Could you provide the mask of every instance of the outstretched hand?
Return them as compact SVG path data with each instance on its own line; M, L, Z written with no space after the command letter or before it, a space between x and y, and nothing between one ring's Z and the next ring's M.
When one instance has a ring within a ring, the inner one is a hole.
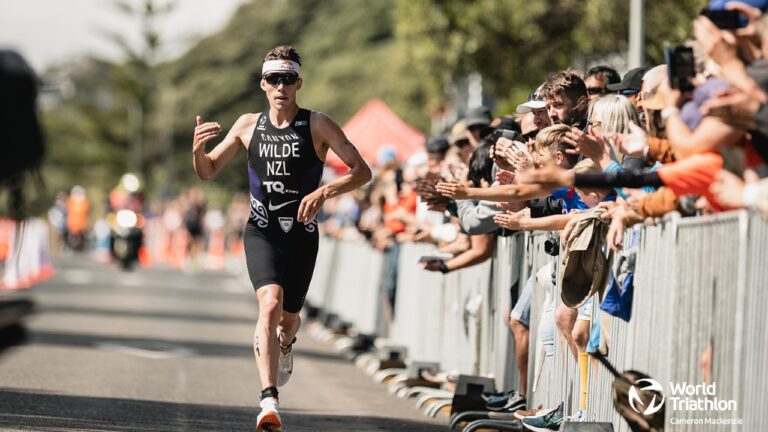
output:
M522 210L517 212L513 212L507 211L506 213L494 215L494 222L501 227L507 229L513 230L517 230L521 229L521 225L525 220L530 219L530 208L526 208Z
M519 179L521 183L537 184L547 189L553 189L566 186L572 186L574 181L574 173L561 168L554 164L549 164L541 167L541 168L522 174Z
M743 199L743 191L746 184L759 181L759 176L752 170L746 170L744 173L744 180L732 173L722 169L717 175L714 182L710 185L710 191L720 205L729 208L744 208L746 204Z
M205 144L209 141L219 136L221 132L221 127L219 123L215 122L208 122L204 123L201 116L197 115L196 118L196 125L193 140L193 152L205 148Z
M746 92L735 87L732 87L727 89L716 92L711 98L702 104L700 111L703 115L711 115L720 117L723 121L737 128L744 129L753 129L757 126L754 120L754 117L761 105L757 92Z
M467 186L460 182L455 181L453 182L441 182L437 184L436 189L440 194L446 197L454 199L467 199Z

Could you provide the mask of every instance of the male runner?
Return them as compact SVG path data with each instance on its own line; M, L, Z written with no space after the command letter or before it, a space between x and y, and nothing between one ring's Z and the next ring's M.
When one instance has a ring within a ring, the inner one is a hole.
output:
M242 144L248 155L248 171L251 197L250 216L244 232L244 244L248 270L259 304L259 314L254 337L254 350L261 383L261 412L258 417L257 430L281 427L277 387L285 384L292 374L292 348L300 323L299 312L302 307L313 273L319 242L315 216L325 200L355 189L372 179L370 169L336 123L324 114L299 108L294 97L304 82L298 73L301 63L300 54L291 46L278 46L268 52L263 61L260 86L266 94L270 107L269 112L241 115L224 139L209 153L205 154L205 144L220 134L221 126L213 121L204 123L198 115L193 144L193 164L198 177L204 180L212 179L232 158ZM350 168L349 173L319 188L324 161L330 147Z

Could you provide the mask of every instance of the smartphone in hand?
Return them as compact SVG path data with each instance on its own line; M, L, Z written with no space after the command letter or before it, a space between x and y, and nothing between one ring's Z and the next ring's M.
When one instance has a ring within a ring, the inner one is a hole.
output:
M700 14L710 19L718 28L726 30L731 30L743 27L737 10L723 10L703 9Z
M665 61L668 66L668 70L670 87L685 92L689 92L694 89L693 80L695 73L695 67L693 49L685 46L676 46L665 48Z

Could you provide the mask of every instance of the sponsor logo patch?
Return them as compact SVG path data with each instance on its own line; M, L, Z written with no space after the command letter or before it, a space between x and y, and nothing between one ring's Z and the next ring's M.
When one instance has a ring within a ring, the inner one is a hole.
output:
M278 219L281 227L285 233L288 233L291 229L293 225L293 218L289 217L279 217Z

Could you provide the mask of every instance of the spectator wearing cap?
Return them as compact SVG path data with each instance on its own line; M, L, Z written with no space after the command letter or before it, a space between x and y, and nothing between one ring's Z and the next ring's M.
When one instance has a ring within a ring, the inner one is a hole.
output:
M519 134L521 133L521 128L520 124L516 121L514 117L510 115L504 115L504 116L496 118L491 122L490 126L495 129L500 130L508 130L516 132Z
M461 230L469 234L470 247L447 261L432 261L421 264L423 268L429 271L438 271L445 273L479 264L494 256L497 226L493 223L493 216L500 211L491 203L480 203L466 200L459 202L459 215ZM485 138L480 146L474 150L469 161L466 177L456 182L462 184L465 188L471 185L477 188L487 188L493 181L493 162L490 157L490 151L492 144Z
M647 69L643 67L639 67L630 70L625 74L620 83L607 85L607 89L611 92L616 92L623 96L627 97L638 108L639 96L642 87L643 77Z
M531 113L533 114L534 123L538 131L552 124L551 120L548 113L546 100L539 93L541 86L535 92L530 94L526 102L517 106L516 111L520 115Z
M464 121L467 130L473 139L473 148L478 147L481 139L489 132L490 123L492 122L493 118L490 109L485 106L479 106L468 109Z
M528 146L530 152L532 152L533 144L538 133L542 129L537 126L535 114L533 112L526 114L522 115L520 121L521 129L521 133L520 140ZM545 119L549 120L548 115Z
M586 118L589 101L585 83L580 76L570 71L561 71L549 77L541 87L540 94L546 100L548 107L548 112L553 124L563 124L581 129L585 129L586 125Z
M668 72L667 65L658 65L648 70L643 76L641 89L640 100L638 104L642 111L641 119L649 135L655 138L666 138L666 133L661 116L661 111L664 107L664 103L661 99L658 91L662 83L667 80Z
M459 158L464 164L468 163L470 157L478 142L472 133L470 133L466 124L466 120L459 120L452 128L448 140L450 145L457 149Z
M584 76L584 81L587 88L588 97L590 102L609 92L607 86L611 84L616 84L620 82L621 78L617 71L607 66L601 65L590 68Z
M450 147L448 140L439 136L435 136L428 138L425 145L427 156L427 167L430 172L436 172L440 170L440 165L444 159Z

